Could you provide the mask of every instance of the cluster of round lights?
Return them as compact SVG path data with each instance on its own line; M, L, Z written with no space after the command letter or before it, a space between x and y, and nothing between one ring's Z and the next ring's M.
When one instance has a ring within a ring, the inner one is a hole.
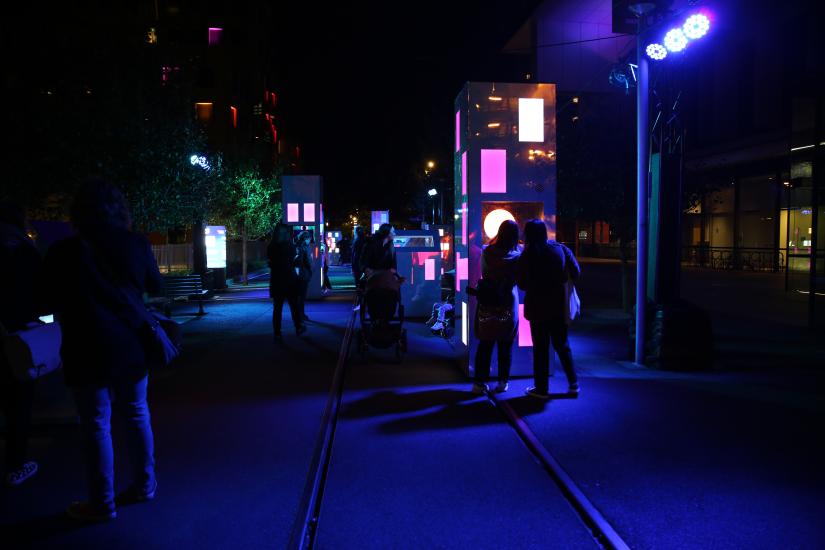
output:
M676 53L684 50L687 46L690 40L695 40L701 38L709 31L710 25L710 21L706 15L698 13L692 15L687 18L681 28L675 28L668 31L665 35L663 40L663 44L657 43L649 44L646 48L646 52L649 57L654 60L661 60L665 58L669 52Z

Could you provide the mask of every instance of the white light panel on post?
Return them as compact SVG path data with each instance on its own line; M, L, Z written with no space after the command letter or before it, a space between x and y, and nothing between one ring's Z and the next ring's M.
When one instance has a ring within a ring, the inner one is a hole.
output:
M519 142L544 142L544 98L519 98L519 107L518 116L519 124L518 128Z

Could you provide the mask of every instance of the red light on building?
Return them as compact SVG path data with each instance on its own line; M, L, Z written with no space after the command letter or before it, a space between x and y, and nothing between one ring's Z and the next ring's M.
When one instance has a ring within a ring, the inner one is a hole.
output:
M237 120L238 112L236 107L230 105L230 109L231 111L233 128L237 128Z

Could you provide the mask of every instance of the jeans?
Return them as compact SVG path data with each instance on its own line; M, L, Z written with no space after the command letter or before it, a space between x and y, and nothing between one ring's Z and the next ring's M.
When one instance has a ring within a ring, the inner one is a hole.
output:
M568 339L568 326L562 319L557 321L531 321L530 326L533 343L533 363L535 387L539 392L548 393L549 368L550 362L549 348L551 341L563 368L569 384L577 383L577 376L574 369L572 354Z
M275 336L280 336L281 332L283 308L284 300L288 303L293 322L296 329L303 325L303 317L300 310L299 297L294 294L289 295L273 296L273 312L272 317L273 331Z
M11 372L11 368L7 363L4 358L0 357L0 408L5 418L5 432L6 450L4 464L4 472L9 473L22 467L26 460L27 448L31 422L35 385L35 381L23 382L16 379Z
M125 423L127 443L133 475L132 484L141 493L151 492L156 486L155 471L154 444L148 405L146 400L148 375L136 382L125 380L117 381L110 387L82 386L73 388L81 425L82 440L86 463L89 501L92 506L106 510L115 509L113 448L111 434L111 416L112 404Z
M495 345L497 349L498 367L498 382L509 382L510 371L512 360L512 352L513 340L506 341L480 340L478 346L475 359L476 376L476 380L480 382L485 382L489 378L493 348ZM439 312L439 321L443 315Z

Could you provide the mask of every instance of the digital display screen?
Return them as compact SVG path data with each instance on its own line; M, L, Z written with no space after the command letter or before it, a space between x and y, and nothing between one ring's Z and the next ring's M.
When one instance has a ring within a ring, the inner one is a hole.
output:
M226 268L226 230L225 226L205 226L204 232L206 252L207 268Z

